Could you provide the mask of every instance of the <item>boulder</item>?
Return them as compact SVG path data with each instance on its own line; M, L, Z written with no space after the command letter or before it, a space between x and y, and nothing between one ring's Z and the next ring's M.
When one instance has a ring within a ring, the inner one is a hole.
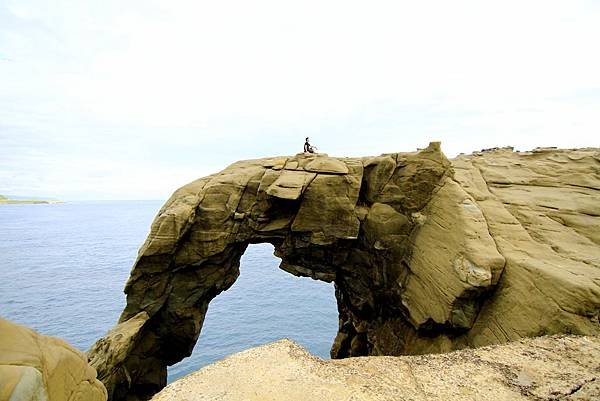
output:
M96 372L87 362L86 356L60 339L41 335L28 328L0 319L0 401L107 401L107 391L100 381L96 379Z

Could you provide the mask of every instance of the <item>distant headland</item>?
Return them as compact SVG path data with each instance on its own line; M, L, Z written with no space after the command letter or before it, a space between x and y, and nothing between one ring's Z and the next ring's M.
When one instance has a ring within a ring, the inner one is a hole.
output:
M48 204L65 203L62 201L53 199L49 199L31 198L30 199L22 197L15 198L7 197L9 196L0 195L0 205L3 204Z

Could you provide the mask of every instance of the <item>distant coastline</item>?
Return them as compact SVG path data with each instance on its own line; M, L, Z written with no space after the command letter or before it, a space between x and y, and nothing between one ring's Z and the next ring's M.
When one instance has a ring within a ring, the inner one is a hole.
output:
M52 204L63 203L65 202L59 200L43 199L12 199L2 195L0 195L0 205L3 204Z

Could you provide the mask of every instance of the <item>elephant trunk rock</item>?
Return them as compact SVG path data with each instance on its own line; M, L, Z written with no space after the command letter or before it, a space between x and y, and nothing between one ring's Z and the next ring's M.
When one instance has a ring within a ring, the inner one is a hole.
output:
M508 341L519 337L558 332L599 333L598 311L600 303L598 237L588 224L599 224L598 150L536 152L517 154L506 148L448 161L435 141L419 152L387 154L368 158L333 158L323 154L307 154L237 162L217 174L194 181L176 191L158 213L126 284L127 304L117 325L89 351L89 359L107 388L111 400L146 400L166 385L167 367L190 355L200 333L209 302L238 278L240 258L249 243L273 243L282 269L295 275L334 283L339 313L339 331L330 352L333 357L412 354L435 352ZM541 189L545 179L570 192L577 188L582 201L576 207L532 209L528 203L518 202L525 189L545 203L562 202L566 193L555 194ZM569 228L561 239L552 233L542 215ZM577 242L579 253L561 248L548 249L558 239ZM571 164L580 175L558 174L552 165ZM566 180L585 180L585 188L566 186ZM594 180L584 175L590 168L596 173ZM517 167L524 162L530 165L526 170ZM532 300L525 299L535 290Z

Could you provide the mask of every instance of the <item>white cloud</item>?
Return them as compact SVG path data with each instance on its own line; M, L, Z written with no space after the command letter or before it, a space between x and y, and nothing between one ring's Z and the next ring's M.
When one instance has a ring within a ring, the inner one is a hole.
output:
M595 50L600 33L599 5L595 2L529 1L478 2L324 1L289 2L281 1L182 1L84 1L9 1L0 19L0 56L12 61L0 61L0 116L8 128L0 129L0 141L6 140L15 126L33 138L57 137L57 148L38 148L45 158L66 147L69 164L81 163L78 154L104 164L109 156L120 164L120 171L105 170L102 184L88 189L83 181L96 172L89 164L80 165L81 180L63 184L61 191L90 197L123 192L125 187L144 196L168 192L175 187L149 169L158 163L169 169L168 176L198 176L209 170L239 158L262 156L264 152L289 153L308 134L331 154L364 154L415 149L434 139L442 139L448 155L507 143L523 149L541 145L570 146L598 146L596 137L600 129L600 53ZM47 177L48 172L31 166L22 169L24 175ZM0 187L16 183L5 175ZM127 148L136 158L127 159ZM143 154L152 154L153 160L144 159ZM143 178L154 173L158 179Z

